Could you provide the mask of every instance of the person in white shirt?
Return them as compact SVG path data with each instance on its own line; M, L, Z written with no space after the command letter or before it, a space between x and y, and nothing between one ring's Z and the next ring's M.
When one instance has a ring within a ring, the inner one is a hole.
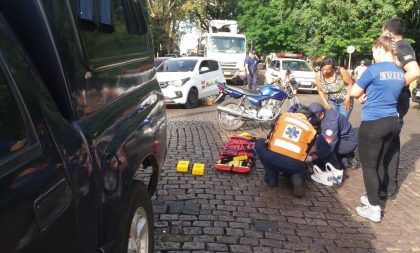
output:
M367 67L365 65L365 61L361 61L359 66L357 66L354 72L355 81L356 80L358 80L366 69Z

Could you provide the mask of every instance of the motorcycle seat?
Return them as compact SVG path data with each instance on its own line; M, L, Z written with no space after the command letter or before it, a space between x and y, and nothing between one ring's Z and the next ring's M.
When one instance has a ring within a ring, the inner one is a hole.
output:
M226 85L228 88L241 93L249 96L259 96L261 95L260 91L258 91L250 90L239 87L234 86Z

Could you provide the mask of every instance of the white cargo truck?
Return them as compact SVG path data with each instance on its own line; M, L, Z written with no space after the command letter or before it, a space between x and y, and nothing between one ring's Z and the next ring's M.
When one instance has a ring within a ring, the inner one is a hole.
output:
M207 34L203 34L200 39L201 49L205 57L206 56L218 60L224 74L226 80L241 81L245 80L245 67L244 62L247 54L246 45L246 36L243 34L238 34L238 25L237 21L231 20L212 20L209 24L209 30Z

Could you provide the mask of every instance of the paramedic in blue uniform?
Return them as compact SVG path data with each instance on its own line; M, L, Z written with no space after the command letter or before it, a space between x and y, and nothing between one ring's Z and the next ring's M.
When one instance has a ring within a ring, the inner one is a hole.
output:
M330 146L332 151L336 154L336 156L339 161L341 166L336 169L343 169L348 168L355 163L350 163L350 159L354 157L354 152L357 146L357 137L355 132L347 118L341 114L337 111L332 109L326 109L319 103L313 103L309 105L309 109L315 114L317 118L316 123L316 127L318 127L318 132L321 133L324 138Z
M278 172L281 172L288 176L293 190L293 194L297 197L304 197L304 182L307 170L306 162L312 161L313 163L323 167L327 161L336 166L338 162L334 154L325 140L321 135L316 134L316 131L312 128L314 132L303 139L308 139L307 149L303 151L303 159L298 159L290 157L290 152L274 151L270 150L271 137L274 135L275 129L270 133L268 140L261 138L256 143L256 152L264 167L264 181L269 185L275 187L278 183ZM297 112L292 114L297 114L304 115L305 126L311 125L310 121L316 118L315 116L308 107L301 106ZM281 124L281 121L285 121L285 117L280 117L276 123L276 125ZM287 132L278 134L280 139ZM292 118L289 122L292 122L296 119ZM288 146L283 144L282 143L281 147ZM285 143L281 139L280 142Z
M256 52L252 50L252 51L249 52L249 56L245 58L245 72L246 70L248 88L251 90L256 89L258 82L258 70L257 68L259 60L257 56L256 57Z

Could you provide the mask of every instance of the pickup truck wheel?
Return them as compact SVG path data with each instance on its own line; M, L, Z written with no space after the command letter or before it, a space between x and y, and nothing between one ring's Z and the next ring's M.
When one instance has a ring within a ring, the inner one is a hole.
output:
M189 109L197 107L199 102L198 96L198 92L196 88L191 88L188 94L187 99L185 106L185 108Z
M143 182L135 181L125 202L125 207L122 214L119 232L117 236L115 253L127 252L128 253L152 253L154 246L153 223L154 220L151 200L149 192Z

